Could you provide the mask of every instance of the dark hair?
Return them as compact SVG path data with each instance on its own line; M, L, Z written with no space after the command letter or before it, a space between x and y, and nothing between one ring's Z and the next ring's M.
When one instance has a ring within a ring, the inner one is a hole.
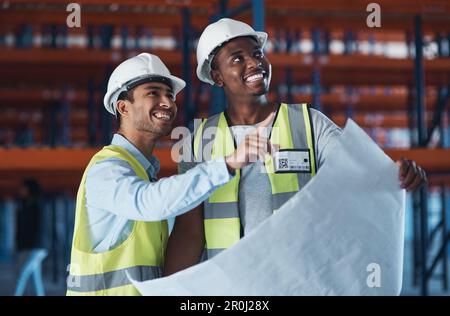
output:
M217 70L218 68L217 62L215 57L218 52L222 47L223 44L219 46L213 49L213 50L209 56L210 61L211 59L210 66L211 70Z
M121 100L128 101L133 103L134 102L134 98L133 94L134 88L128 91L124 91L119 94L117 101ZM121 121L120 116L121 118L121 115L118 110L117 112L116 110L116 117L117 127L120 128Z

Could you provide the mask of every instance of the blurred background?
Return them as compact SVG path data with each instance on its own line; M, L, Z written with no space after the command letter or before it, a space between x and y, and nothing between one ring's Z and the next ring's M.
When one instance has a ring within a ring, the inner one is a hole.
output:
M119 62L143 51L159 55L172 72L186 81L187 85L177 100L179 111L177 124L188 126L194 117L205 117L222 111L226 105L221 91L199 81L195 75L195 50L199 35L210 22L226 17L242 20L270 34L266 52L273 68L270 100L289 102L308 102L331 118L338 126L343 126L347 118L352 118L394 159L405 157L415 160L428 171L429 186L407 196L403 295L449 295L448 283L450 224L449 212L450 154L449 146L450 42L450 2L442 0L384 0L372 1L380 7L380 27L370 27L371 1L293 0L241 0L131 0L127 1L79 0L81 27L68 27L67 19L74 9L67 10L70 2L59 0L29 1L0 1L0 295L64 295L72 239L76 192L84 169L91 156L102 146L109 143L116 127L114 119L103 107L102 101L110 73ZM160 177L176 174L176 166L170 157L171 141L169 137L159 142L155 154L161 161Z

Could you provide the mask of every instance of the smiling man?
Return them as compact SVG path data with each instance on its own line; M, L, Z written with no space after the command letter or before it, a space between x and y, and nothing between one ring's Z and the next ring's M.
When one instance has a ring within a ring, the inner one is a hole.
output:
M105 147L92 158L85 171L78 190L74 233L71 257L70 274L67 281L68 295L138 295L137 291L127 278L127 273L136 280L148 280L161 276L167 235L167 219L184 213L197 206L212 192L232 179L234 171L250 163L250 157L264 157L269 142L257 132L249 136L244 144L226 158L221 157L199 165L186 174L156 180L156 175L159 169L159 163L153 152L156 141L171 132L177 112L175 97L185 86L184 81L170 74L169 70L157 56L146 53L142 53L123 62L112 73L108 83L108 89L104 99L104 107L118 118L119 128L110 145ZM269 125L269 119L262 125Z
M197 48L197 76L201 81L223 88L227 102L226 110L207 119L197 131L195 136L198 140L192 151L204 153L201 144L209 143L212 151L234 141L238 146L247 135L269 117L271 112L276 113L270 128L270 141L280 147L279 151L267 159L245 167L236 172L236 177L219 190L215 191L207 200L194 211L177 217L168 243L165 267L165 274L173 273L198 262L205 247L206 258L210 258L235 244L239 239L253 230L308 183L327 159L332 159L333 149L342 130L323 114L305 104L294 104L278 103L268 100L268 94L271 76L271 65L263 51L267 38L267 33L256 31L246 23L228 18L224 18L207 26L200 37ZM408 190L414 190L427 181L425 173L414 161L403 159L397 162L399 166L399 185ZM180 174L195 167L195 163L184 161L179 164ZM204 132L205 128L216 127L220 132L212 136Z

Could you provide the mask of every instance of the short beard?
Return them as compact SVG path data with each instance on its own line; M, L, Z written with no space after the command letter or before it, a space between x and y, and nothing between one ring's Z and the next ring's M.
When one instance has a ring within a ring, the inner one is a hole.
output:
M140 131L141 132L150 133L158 137L161 137L169 135L172 129L172 126L167 126L167 128L157 128L153 125L144 123L142 121L136 120L135 120L133 124L136 130Z

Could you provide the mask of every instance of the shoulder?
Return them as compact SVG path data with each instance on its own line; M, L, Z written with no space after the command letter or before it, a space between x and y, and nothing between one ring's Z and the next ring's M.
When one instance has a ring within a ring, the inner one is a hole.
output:
M318 110L311 107L309 108L311 117L315 119L320 120L334 124L325 114Z
M313 108L310 108L310 114L312 123L315 129L327 129L336 130L336 132L341 132L341 130L333 121L320 111Z
M218 113L207 118L198 118L194 120L193 125L193 131L191 140L193 141L196 139L200 139L205 132L205 131L209 130L210 127L217 127L220 117L223 112Z
M312 125L316 129L331 129L329 128L339 131L341 130L336 124L323 113L320 111L314 108L310 105L308 104L307 108L310 116ZM287 104L287 106L298 111L301 111L306 103L300 103L296 104Z
M217 125L218 120L219 122L220 116L221 116L223 112L221 112L216 114L215 114L211 116L206 119L203 120L203 121L205 124L205 126L210 126Z
M109 180L112 178L129 173L134 173L134 172L131 166L126 160L120 158L114 157L102 159L91 165L87 173L87 181L94 179L98 180L105 179Z
M216 119L224 112L220 112L218 113L208 117L206 120L211 120Z

